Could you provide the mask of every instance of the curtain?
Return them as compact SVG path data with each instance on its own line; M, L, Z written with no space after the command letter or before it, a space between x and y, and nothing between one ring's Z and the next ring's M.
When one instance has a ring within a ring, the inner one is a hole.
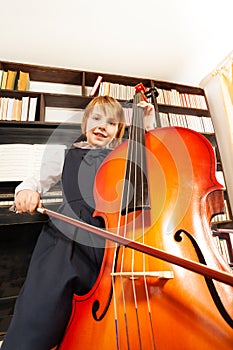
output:
M204 89L207 99L215 130L216 137L220 153L222 165L231 208L232 213L233 211L233 139L233 50L232 53L208 76L201 81L200 85Z
M220 77L221 81L221 85L224 99L225 99L225 104L231 106L232 108L233 102L233 57L230 57L225 64L221 69L217 69L215 74L218 74Z

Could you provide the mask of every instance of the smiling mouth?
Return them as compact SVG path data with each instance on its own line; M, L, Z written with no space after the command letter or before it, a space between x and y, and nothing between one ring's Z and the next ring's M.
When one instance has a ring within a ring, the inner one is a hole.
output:
M103 134L98 132L94 132L94 135L98 137L104 138L108 137L107 136Z

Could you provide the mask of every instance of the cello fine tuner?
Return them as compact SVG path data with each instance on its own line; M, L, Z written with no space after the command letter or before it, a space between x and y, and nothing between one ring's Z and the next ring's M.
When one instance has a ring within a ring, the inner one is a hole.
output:
M123 271L125 272L117 272L111 273L111 276L118 277L123 277L131 279L137 279L141 278L150 277L162 279L170 279L174 278L174 274L173 271L149 271L141 272L133 271L127 272Z

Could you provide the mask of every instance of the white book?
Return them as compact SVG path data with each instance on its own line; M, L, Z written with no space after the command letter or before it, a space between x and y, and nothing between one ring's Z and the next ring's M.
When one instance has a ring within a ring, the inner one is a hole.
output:
M13 113L14 103L15 99L13 98L9 98L8 102L7 111L6 120L11 121L12 119Z
M30 97L29 106L28 117L28 121L35 121L36 111L37 101L37 97Z
M220 171L216 171L216 178L219 183L224 187L222 188L226 188L224 176L223 171L222 171L218 170Z
M6 97L0 97L0 120L2 120L3 108L4 102L4 98Z
M82 95L82 86L80 85L65 84L59 83L46 82L34 81L31 80L30 83L30 91L39 92L52 93L65 94L78 95Z
M39 177L41 172L43 168L43 164L47 164L55 158L59 157L64 160L64 154L66 147L65 145L45 144L1 144L0 147L0 181L22 181L29 177L35 176Z
M26 96L22 97L22 102L21 117L21 121L27 121L29 108L29 96Z
M9 98L5 97L3 97L1 103L1 118L2 120L6 120L7 114L7 110Z
M159 115L161 126L162 127L170 126L168 115L167 113L160 112Z
M233 233L229 233L229 235L232 247L233 247Z
M1 88L1 84L3 75L3 70L0 70L0 86Z
M60 123L68 123L81 124L84 112L84 110L82 109L65 108L53 107L46 107L45 110L45 122Z
M96 80L94 85L90 92L89 96L94 96L103 78L103 77L99 75Z
M3 103L2 100L3 102L3 97L0 97L0 120L2 120L2 109Z

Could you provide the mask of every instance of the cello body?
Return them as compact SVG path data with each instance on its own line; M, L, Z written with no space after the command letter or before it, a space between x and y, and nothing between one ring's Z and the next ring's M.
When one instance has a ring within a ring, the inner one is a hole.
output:
M190 350L194 349L209 350L229 350L233 348L233 287L220 282L211 280L191 271L106 240L106 248L100 273L93 287L87 294L82 296L74 295L72 314L65 335L58 349L67 350L84 349L107 350L146 350L150 349L163 350ZM215 179L215 159L212 147L206 139L198 133L188 129L176 127L169 127L150 131L145 136L145 144L150 208L121 215L121 194L123 190L126 164L127 141L118 146L104 161L97 173L94 190L96 206L95 215L103 216L107 230L172 254L203 263L215 269L232 273L227 262L223 259L211 234L210 225L211 217L223 211L223 188Z

